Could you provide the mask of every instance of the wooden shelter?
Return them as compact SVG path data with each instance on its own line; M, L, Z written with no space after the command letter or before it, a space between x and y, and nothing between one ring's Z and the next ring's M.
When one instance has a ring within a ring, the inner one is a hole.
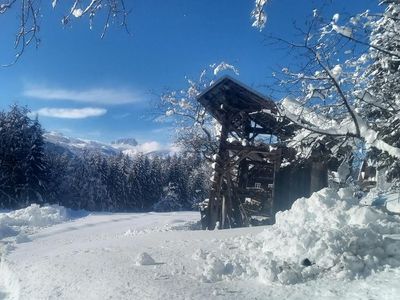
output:
M301 196L308 196L310 192L327 185L327 170L325 164L319 159L314 159L306 163L286 166L291 161L295 158L295 151L287 147L286 142L293 134L296 128L292 123L280 114L278 108L274 102L233 79L229 77L223 77L200 95L197 99L213 117L217 120L221 127L220 131L218 152L214 156L212 183L209 197L202 209L202 220L203 228L214 229L218 223L220 228L225 228L245 226L254 222L254 216L266 218L270 223L274 222L275 210L288 208L295 199Z

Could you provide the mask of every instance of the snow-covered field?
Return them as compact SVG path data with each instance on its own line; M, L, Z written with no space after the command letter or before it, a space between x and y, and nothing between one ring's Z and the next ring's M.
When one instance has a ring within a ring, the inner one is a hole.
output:
M195 212L126 214L97 213L93 214L77 213L58 206L39 207L34 205L20 211L0 213L0 233L2 257L0 268L0 299L221 299L398 299L400 292L400 217L368 206L359 206L346 189L337 193L333 190L325 189L309 198L297 200L291 210L277 215L277 224L273 226L211 231L198 230L199 213Z

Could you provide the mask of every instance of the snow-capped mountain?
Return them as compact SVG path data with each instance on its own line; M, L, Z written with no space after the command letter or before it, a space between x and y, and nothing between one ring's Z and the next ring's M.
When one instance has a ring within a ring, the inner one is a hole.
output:
M134 156L140 153L148 155L156 154L157 155L167 155L175 153L179 150L175 147L162 145L155 141L147 142L140 144L133 138L125 138L116 140L109 144L96 141L69 137L57 132L46 132L44 136L46 143L46 147L56 152L71 155L79 155L86 151L100 153L104 155L117 155L121 153L131 156Z
M122 152L117 148L107 144L95 141L81 139L77 138L69 137L57 132L48 132L44 134L44 137L47 145L46 146L61 153L69 153L77 155L81 154L85 151L96 152L107 155L117 155Z

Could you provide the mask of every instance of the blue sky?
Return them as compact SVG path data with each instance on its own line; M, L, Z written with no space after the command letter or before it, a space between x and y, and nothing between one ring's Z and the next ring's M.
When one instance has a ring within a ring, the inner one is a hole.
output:
M153 0L128 0L126 5L133 9L127 21L132 35L113 25L104 39L100 39L103 18L96 19L91 31L87 19L77 20L65 28L61 25L62 9L51 10L51 0L42 0L41 43L38 49L27 50L17 64L7 68L0 68L0 109L5 109L12 103L27 105L30 109L41 113L40 120L46 130L58 131L70 136L97 140L106 142L123 137L134 137L141 143L155 141L165 144L171 141L171 129L168 124L161 124L153 121L156 96L166 89L179 89L185 87L185 76L196 78L202 70L211 64L223 61L234 65L241 71L238 79L260 91L269 94L262 87L273 69L288 63L287 53L281 49L266 45L265 34L271 34L291 39L295 34L293 20L302 25L313 9L319 7L323 1L299 0L271 0L267 7L268 21L263 33L251 27L250 13L253 7L253 0L171 0L167 1ZM0 65L11 61L13 56L12 45L17 23L17 9L0 17ZM352 13L375 7L376 0L334 0L324 13L331 15L336 12Z

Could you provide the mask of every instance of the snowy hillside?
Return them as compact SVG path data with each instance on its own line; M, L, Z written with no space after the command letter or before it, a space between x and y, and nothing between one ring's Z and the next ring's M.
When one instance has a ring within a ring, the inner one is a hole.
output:
M106 144L94 141L80 139L76 138L68 137L62 134L55 132L44 133L44 137L48 147L53 149L57 148L60 152L64 151L69 152L75 154L80 154L84 151L88 151L99 152L103 154L110 155L116 155L120 153L120 150L116 148Z
M68 137L60 133L54 132L46 132L44 136L46 143L46 147L60 153L80 155L85 151L102 153L101 154L113 156L122 153L130 156L134 156L140 153L148 155L152 154L163 155L167 155L176 152L176 148L167 147L155 142L147 142L140 145L134 138L126 138L113 141L111 144L103 143L97 141Z
M27 209L0 214L0 232L3 232L2 247L3 254L0 269L0 299L223 299L396 299L400 293L400 218L369 206L360 206L347 190L336 191L325 189L307 199L303 198L296 201L291 210L278 214L276 224L272 226L213 231L196 230L199 214L194 212L126 214L97 213L88 215L81 214L81 219L60 207L42 207L32 206ZM50 227L44 226L61 223Z

